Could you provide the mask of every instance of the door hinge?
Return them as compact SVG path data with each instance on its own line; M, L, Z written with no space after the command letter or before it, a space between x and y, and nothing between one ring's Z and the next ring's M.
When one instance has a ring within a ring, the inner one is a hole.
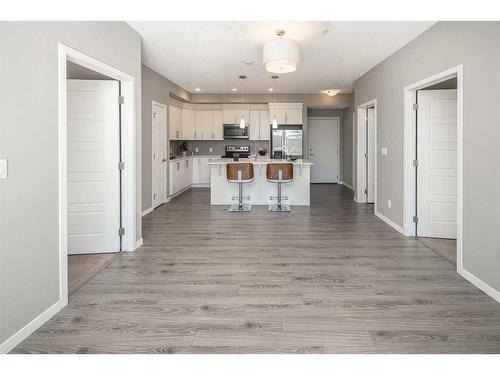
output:
M364 155L365 158L368 158L368 154L366 152Z
M124 96L118 96L118 103L120 104L124 104Z
M413 159L412 164L414 167L418 167L418 160L414 160Z
M125 163L124 161L120 161L118 166L119 170L124 170L125 168Z
M414 110L418 110L418 103L414 103L412 107L413 109Z
M414 223L418 223L418 216L413 216L413 221Z
M125 228L121 227L118 232L119 234L119 236L124 236L125 234Z
M369 194L368 193L368 191L366 188L364 191L365 195Z

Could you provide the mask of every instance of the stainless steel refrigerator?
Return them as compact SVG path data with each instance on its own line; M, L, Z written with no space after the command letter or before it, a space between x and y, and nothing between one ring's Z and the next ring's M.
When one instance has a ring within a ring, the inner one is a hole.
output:
M271 156L276 159L285 158L287 157L301 159L303 154L302 149L303 131L298 129L277 129L272 131L272 135L271 139L272 143L271 148L272 151Z

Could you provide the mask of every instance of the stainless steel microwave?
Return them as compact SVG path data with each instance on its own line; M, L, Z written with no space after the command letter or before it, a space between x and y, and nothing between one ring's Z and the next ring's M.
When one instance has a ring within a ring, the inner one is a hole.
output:
M248 125L245 126L245 128L241 128L239 124L223 124L223 138L226 139L249 139Z

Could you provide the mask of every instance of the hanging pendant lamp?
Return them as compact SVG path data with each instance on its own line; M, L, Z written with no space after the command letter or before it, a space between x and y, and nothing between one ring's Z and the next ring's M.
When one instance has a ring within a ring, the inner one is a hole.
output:
M239 78L241 81L241 109L240 128L243 129L246 127L245 121L243 113L243 95L244 97L243 90L243 83L245 78L246 80L246 76L244 75L240 75Z
M280 76L274 75L271 77L273 80L273 85L274 99L274 103L276 103L276 90L275 83L279 77ZM272 129L278 129L278 124L276 116L276 114L274 111L274 115L272 121Z

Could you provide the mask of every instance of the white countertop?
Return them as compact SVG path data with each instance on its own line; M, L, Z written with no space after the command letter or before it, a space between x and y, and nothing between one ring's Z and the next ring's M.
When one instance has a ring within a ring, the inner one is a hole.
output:
M191 155L183 156L179 155L172 159L169 159L169 161L179 161L192 158L214 158L214 155L201 155L195 154L197 155Z
M207 164L210 165L224 165L230 163L252 163L256 165L264 165L272 163L291 163L295 165L307 165L309 166L314 164L307 160L302 159L298 159L294 161L288 161L284 159L278 159L260 158L255 161L252 157L247 159L241 159L235 162L232 158L218 158L210 159Z

